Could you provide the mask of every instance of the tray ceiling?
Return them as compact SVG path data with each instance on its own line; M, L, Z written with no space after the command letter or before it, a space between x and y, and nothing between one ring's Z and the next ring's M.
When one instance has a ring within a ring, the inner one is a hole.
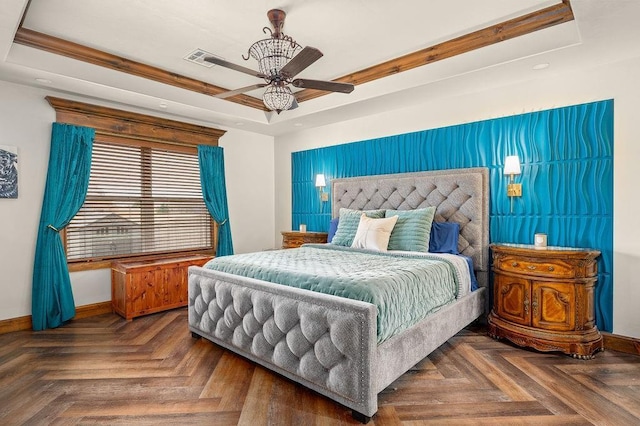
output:
M110 105L121 105L221 127L239 127L271 135L293 131L292 125L315 126L375 112L383 108L396 108L434 87L451 84L453 80L505 72L505 81L516 79L514 63L530 73L532 65L556 61L556 52L573 50L614 22L626 22L640 7L631 0L618 0L622 10L615 14L589 0L559 1L521 0L477 0L389 2L380 0L338 1L267 1L196 0L185 3L166 0L83 0L6 0L8 13L0 21L0 51L5 59L0 65L0 79L37 86ZM298 75L304 78L347 81L357 85L350 95L297 90L300 107L277 116L261 107L262 89L225 100L211 97L217 93L261 82L256 78L217 66L209 68L182 59L196 49L203 49L236 64L257 69L255 61L241 59L253 41L266 37L261 28L270 26L265 13L272 8L284 9L287 15L283 31L304 46L319 48L325 55ZM637 55L638 48L629 43L615 57ZM603 20L602 11L614 16ZM596 12L602 20L596 25Z

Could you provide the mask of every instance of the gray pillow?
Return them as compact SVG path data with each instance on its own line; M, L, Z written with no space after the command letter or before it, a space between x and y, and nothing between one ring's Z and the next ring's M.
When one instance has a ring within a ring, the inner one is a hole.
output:
M429 248L429 242L432 224L435 213L435 207L429 207L427 208L412 210L386 210L385 217L398 216L396 224L391 234L388 246L388 250L400 250L407 251L428 252Z
M369 210L363 211L344 208L340 208L339 213L339 218L338 227L331 243L337 245L350 247L352 244L363 212L369 218L385 218L385 209L377 210Z

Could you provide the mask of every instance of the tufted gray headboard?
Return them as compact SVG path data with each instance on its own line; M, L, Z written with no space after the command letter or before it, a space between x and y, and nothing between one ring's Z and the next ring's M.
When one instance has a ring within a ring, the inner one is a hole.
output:
M488 271L489 217L489 201L488 168L457 169L336 179L332 180L332 217L338 217L340 207L360 210L381 209L410 210L432 206L436 207L435 222L456 222L460 224L459 250L461 254L472 257L476 271Z

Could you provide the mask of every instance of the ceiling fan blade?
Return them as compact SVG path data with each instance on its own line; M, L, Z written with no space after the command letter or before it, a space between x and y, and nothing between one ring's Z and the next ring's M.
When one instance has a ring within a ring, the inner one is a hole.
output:
M259 83L261 84L256 84L237 89L231 91L227 91L214 96L214 97L224 99L230 97L260 88L264 87L268 85L267 83Z
M354 85L349 83L342 83L330 81L315 80L305 79L297 79L292 81L292 85L299 88L305 88L321 90L334 92L347 93L351 93L354 89Z
M323 56L322 52L315 48L307 46L282 68L280 72L284 77L289 78L293 77L305 69L313 63Z
M266 78L265 75L253 70L246 67L229 62L217 57L212 56L204 57L204 61L227 68L247 74L260 78Z

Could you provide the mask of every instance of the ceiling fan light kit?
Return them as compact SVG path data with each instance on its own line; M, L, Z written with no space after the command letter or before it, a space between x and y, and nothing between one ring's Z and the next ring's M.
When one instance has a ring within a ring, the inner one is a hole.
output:
M257 84L218 94L218 98L226 98L263 87L268 86L263 95L263 102L267 108L278 113L284 110L295 109L298 105L290 86L343 93L351 93L354 88L353 84L329 81L302 79L294 79L295 76L319 59L323 55L318 49L308 46L304 48L293 39L282 32L286 15L284 11L277 9L273 9L266 13L273 27L273 31L267 27L263 28L263 32L272 34L270 38L257 41L250 46L247 56L242 58L247 60L251 57L258 61L258 72L248 68L228 62L220 58L214 57L206 57L205 61L254 76L265 79L265 84Z
M270 38L261 40L254 43L249 49L248 55L252 57L258 61L258 69L260 73L268 76L273 75L277 75L282 68L303 48L294 41L290 42L286 40ZM246 59L243 55L244 60L248 60L248 56Z
M273 31L267 27L262 28L264 33L270 33L271 37L267 39L260 40L252 44L248 52L247 56L242 58L248 60L250 56L258 61L258 68L261 74L266 76L279 75L280 71L302 48L292 37L286 35L281 31L284 24L285 12L278 9L273 9L266 13L272 25Z
M282 111L292 109L295 98L289 87L285 86L271 85L265 91L263 95L263 102L269 109L277 112L278 114Z

